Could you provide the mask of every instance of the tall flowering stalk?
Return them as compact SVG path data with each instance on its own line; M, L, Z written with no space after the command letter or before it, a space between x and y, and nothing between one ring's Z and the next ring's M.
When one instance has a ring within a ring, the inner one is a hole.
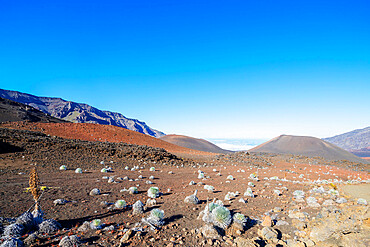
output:
M41 196L40 183L39 177L37 172L36 167L34 167L30 175L29 181L29 185L30 187L31 193L35 202L35 210L38 210L39 205L38 204L38 200L40 197Z

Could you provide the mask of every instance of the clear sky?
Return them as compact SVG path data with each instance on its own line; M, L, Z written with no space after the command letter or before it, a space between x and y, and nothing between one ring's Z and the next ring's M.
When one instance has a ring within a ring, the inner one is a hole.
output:
M260 0L256 1L208 1L194 0L142 1L138 0L122 1L48 1L0 1L0 87L42 96L54 96L77 102L86 103L101 109L119 112L126 116L144 121L150 126L165 132L182 134L203 138L271 138L281 134L308 135L319 137L327 137L370 125L370 1L327 1L323 0L295 1Z

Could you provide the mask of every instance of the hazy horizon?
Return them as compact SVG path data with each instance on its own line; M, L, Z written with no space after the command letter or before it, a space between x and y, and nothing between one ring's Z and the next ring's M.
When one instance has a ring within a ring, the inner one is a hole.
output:
M367 1L265 1L261 2L231 1L227 3L220 1L134 1L111 1L107 3L98 1L66 1L60 2L40 1L36 2L19 1L15 2L4 2L0 11L0 88L49 97L58 97L71 101L88 104L99 109L122 113L127 117L144 121L151 127L169 134L175 133L205 139L270 139L282 134L320 137L329 137L369 126L370 84L370 16L367 11L370 5Z
M250 139L224 138L206 138L206 140L207 140L222 148L226 150L237 151L246 151L259 145L269 140L267 139Z

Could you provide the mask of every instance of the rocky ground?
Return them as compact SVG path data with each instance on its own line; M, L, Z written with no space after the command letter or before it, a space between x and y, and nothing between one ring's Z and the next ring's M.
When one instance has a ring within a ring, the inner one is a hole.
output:
M368 206L363 194L351 193L357 185L368 196L370 178L368 166L342 162L327 162L323 160L290 156L237 153L229 155L199 156L186 155L179 157L160 148L117 143L63 139L36 132L0 128L1 145L0 164L0 207L2 242L9 238L9 226L33 205L32 195L27 192L29 173L36 165L44 191L40 200L45 219L54 219L58 222L52 230L46 230L44 225L38 223L38 228L28 226L18 220L28 229L13 237L31 246L71 246L75 245L90 246L370 246L370 224ZM143 204L143 212L136 203L139 199ZM76 173L76 168L81 168L82 173ZM150 187L158 187L159 193L154 189Z

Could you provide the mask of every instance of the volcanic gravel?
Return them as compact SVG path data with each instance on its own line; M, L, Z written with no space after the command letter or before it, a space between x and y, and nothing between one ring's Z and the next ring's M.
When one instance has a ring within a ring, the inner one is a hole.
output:
M80 167L84 169L91 168L97 168L101 161L105 161L108 166L110 161L116 164L130 164L130 168L139 162L144 163L175 165L181 163L187 165L189 161L185 160L174 155L161 148L150 147L123 143L97 142L66 139L54 136L49 136L45 134L38 132L23 130L16 130L0 128L0 143L3 153L8 153L12 160L20 157L33 163L40 167L57 168L62 165L66 165L71 168L75 168ZM18 172L18 170L2 170L2 172Z
M260 225L266 214L276 215L277 219L286 221L289 225L273 226L282 234L279 238L283 242L298 236L296 222L289 217L291 211L304 212L307 217L307 224L319 214L321 209L309 207L305 201L297 202L292 197L294 190L303 190L308 197L311 189L319 187L312 182L318 179L328 181L359 182L369 180L368 165L356 170L347 168L352 165L339 162L326 163L324 160L284 155L235 153L228 155L204 155L191 159L178 156L160 148L121 143L76 140L57 137L34 131L0 128L0 182L0 222L6 225L12 222L12 218L19 216L33 205L32 195L27 192L29 173L36 165L42 186L48 187L39 201L47 219L54 218L64 227L56 234L43 236L35 246L56 246L63 237L76 234L86 246L117 246L126 229L136 229L143 217L147 217L154 207L165 211L164 227L150 232L147 227L137 230L122 246L231 246L236 237L227 235L211 241L200 235L198 229L204 225L203 221L197 219L200 211L204 209L208 201L220 199L232 213L239 212L249 217L248 225L241 237L253 240L261 246L265 246L267 241L256 238L258 232L264 227ZM158 187L161 193L155 205L146 207L143 215L132 215L131 207L138 199L145 203L148 198L147 191L152 186ZM99 218L110 230L96 230L76 231L82 223ZM200 201L198 205L184 203L185 197L193 194L196 189ZM118 200L125 200L128 206L122 210L115 210L110 207ZM243 196L251 181L256 185L252 188L255 198ZM332 198L329 194L321 195L313 194L322 205L323 200ZM138 194L130 194L126 191L120 191L133 186L138 187ZM227 193L237 191L241 193L229 201L225 200ZM96 187L101 191L100 195L90 196L89 192ZM214 193L207 191L203 185L212 185L215 189ZM65 205L54 205L55 199L63 199ZM113 171L105 173L100 172L103 167L111 167ZM257 174L259 181L250 180L250 174ZM197 178L200 169L205 175L204 179ZM330 184L323 184L326 191L332 188ZM75 173L75 168L82 168L82 174ZM281 196L274 193L276 188L281 189ZM66 171L58 170L61 165L68 167ZM343 211L346 204L337 204ZM278 206L282 211L271 212ZM349 199L349 206L357 204ZM113 183L108 183L108 177L112 178ZM242 197L247 203L238 202ZM226 179L229 175L233 176L233 180ZM150 167L155 167L155 171L150 171ZM191 180L196 183L190 185Z

